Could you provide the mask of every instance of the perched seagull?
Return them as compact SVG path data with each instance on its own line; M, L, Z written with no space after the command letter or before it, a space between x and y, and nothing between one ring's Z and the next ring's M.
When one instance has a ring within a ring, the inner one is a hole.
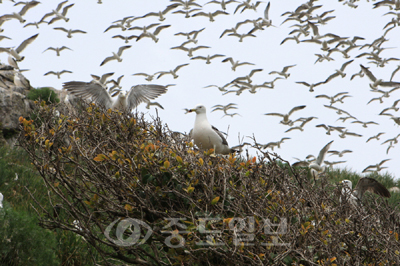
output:
M289 119L289 117L293 112L304 109L306 106L307 105L303 105L301 106L297 106L293 108L289 111L290 112L286 114L274 113L267 113L263 115L265 115L278 116L284 118L279 122L285 125L293 126L293 121Z
M63 8L62 12L60 14L60 11L62 7L68 0L60 3L55 10L52 10L52 12L48 13L43 16L41 20L43 20L47 18L47 17L56 16L49 21L49 25L61 19L62 19L66 22L70 21L68 20L70 19L66 17L66 15L68 11L74 4L69 5Z
M52 29L59 30L63 31L67 33L67 37L70 38L72 38L72 34L77 33L81 33L86 34L87 32L77 29L75 30L70 29L66 29L62 27L56 27Z
M71 71L67 70L64 70L60 71L56 71L58 72L52 71L50 71L44 74L44 76L51 75L49 74L56 75L59 80L60 78L60 76L65 73L74 73Z
M25 57L20 55L21 52L31 43L37 38L39 34L36 34L25 40L15 49L13 48L0 48L0 52L6 52L13 56L14 57L16 61L22 61Z
M379 137L384 134L386 133L383 132L381 132L376 135L369 138L366 142L368 142L373 139L380 140Z
M236 151L229 147L227 142L225 138L222 133L208 122L206 114L206 109L204 105L198 105L193 109L188 110L188 112L196 112L196 117L192 133L192 137L196 145L201 149L205 150L214 149L214 153L219 154L228 154Z
M354 190L352 188L352 182L349 180L344 180L341 182L344 186L342 189L342 195L340 198L340 202L344 202L348 201L354 206L359 206L363 196L366 191L372 192L383 197L390 198L391 196L390 192L383 185L373 178L363 177L358 182Z
M166 74L171 74L173 77L175 79L179 77L176 73L178 70L185 66L189 65L188 63L186 64L178 65L175 69L168 71L160 71L155 74L160 74L157 76L157 80L158 79L162 76Z
M328 143L321 149L319 154L316 160L310 163L309 167L314 178L314 179L318 178L319 175L325 171L325 165L322 166L323 161L324 163L324 158L326 154L330 148L331 144L332 144L333 140Z
M22 23L26 22L26 20L21 16L24 16L29 9L39 4L41 2L35 1L31 1L26 3L25 4L23 8L22 8L20 12L16 13L17 12L14 12L11 14L2 15L0 18L0 21L2 21L10 19L17 19Z
M117 53L113 52L113 56L108 57L104 59L102 63L99 65L102 66L108 62L112 60L118 60L116 61L121 62L122 60L121 55L122 57L122 52L125 50L130 48L131 47L129 44L128 46L124 46L120 47Z
M59 47L53 48L55 47L50 47L43 51L43 53L46 51L51 50L55 51L57 56L60 56L60 52L63 50L71 50L71 51L73 50L65 46L61 46L63 47Z
M231 69L234 71L236 71L236 69L238 66L245 65L254 65L253 63L245 62L234 61L232 57L228 57L221 61L225 63L226 62L230 62L232 65Z
M386 162L390 160L391 159L385 159L381 161L381 162L374 165L370 165L363 170L362 173L369 172L378 172L383 169L388 168L386 167L382 167L382 165ZM375 170L370 170L373 169Z
M166 93L167 90L165 86L157 85L140 85L132 86L130 90L126 94L126 92L119 93L117 100L114 102L105 84L105 79L110 74L106 74L107 76L103 75L102 79L95 79L90 82L71 81L63 84L63 89L65 89L69 92L83 99L87 99L91 97L92 101L107 108L116 109L122 111L130 111L138 106L142 102L148 102L155 99L162 94Z

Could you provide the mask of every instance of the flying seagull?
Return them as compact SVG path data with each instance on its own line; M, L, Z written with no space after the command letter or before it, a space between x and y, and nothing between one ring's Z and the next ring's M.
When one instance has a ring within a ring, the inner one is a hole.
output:
M304 109L307 106L303 105L301 106L297 106L293 108L289 111L290 112L286 114L274 113L267 113L264 115L279 116L283 118L280 122L281 123L285 125L293 126L293 121L289 119L289 117L293 112Z
M358 206L360 201L361 201L363 196L366 191L369 191L384 197L388 198L392 197L391 196L390 192L380 183L376 180L372 178L364 177L359 180L354 190L352 190L352 182L349 180L344 180L341 182L344 186L342 189L342 195L344 198L341 197L340 200L341 202L347 200L354 206Z
M112 51L113 55L104 59L100 66L102 66L108 62L112 60L118 60L116 61L121 62L122 60L121 56L123 51L130 48L131 46L129 45L127 46L122 46L119 48L117 53L113 52Z
M309 168L311 168L311 172L314 178L314 179L319 176L319 174L323 173L325 170L326 166L324 165L322 166L323 161L324 163L324 158L326 154L330 148L331 144L332 144L333 140L328 143L321 149L319 154L316 160L310 163Z
M15 49L13 48L0 48L0 52L6 52L13 56L14 57L16 61L22 61L25 57L20 55L20 54L26 47L28 45L34 41L38 36L40 34L36 34L25 40Z
M138 106L142 102L148 102L156 98L167 91L166 86L156 85L140 85L132 86L128 92L121 92L116 100L112 100L112 96L105 85L105 77L103 80L99 78L100 79L94 79L90 82L71 81L63 84L63 89L65 89L69 92L84 99L91 98L94 102L107 108L116 109L123 111L130 111Z
M207 119L206 113L206 109L204 105L198 105L194 108L187 111L190 112L196 112L196 117L194 127L191 135L193 139L195 144L201 149L205 150L214 149L214 153L219 154L227 154L235 152L235 150L229 147L227 142L225 138L221 132L215 127L210 124Z

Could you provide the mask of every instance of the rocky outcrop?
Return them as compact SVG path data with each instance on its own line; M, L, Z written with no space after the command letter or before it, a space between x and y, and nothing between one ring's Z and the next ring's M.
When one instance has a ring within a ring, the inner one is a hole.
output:
M20 72L19 70L15 69L11 66L0 64L0 130L2 133L0 137L0 145L5 143L5 139L10 144L12 144L13 140L18 132L19 123L18 118L22 116L27 118L33 109L33 102L26 97L31 87L30 85L25 87L20 86L20 80L27 80ZM15 84L15 80L18 85Z

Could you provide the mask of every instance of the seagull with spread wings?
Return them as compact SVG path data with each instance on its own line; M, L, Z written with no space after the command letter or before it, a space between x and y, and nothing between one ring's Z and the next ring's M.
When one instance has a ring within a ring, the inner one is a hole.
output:
M359 202L360 203L365 192L369 191L374 193L383 197L390 198L391 196L390 192L383 185L373 178L363 177L358 182L354 190L352 188L352 182L349 180L344 180L341 182L344 186L341 192L340 202L344 202L348 201L354 206L359 206Z
M120 47L117 53L113 52L112 51L113 55L113 56L108 57L103 60L103 62L99 65L102 66L108 62L112 60L118 60L116 61L121 62L122 60L121 56L122 56L123 51L130 48L131 47L129 44L128 46L124 46Z
M109 73L98 79L94 79L90 82L71 81L63 84L63 89L65 89L72 94L83 99L90 99L96 103L108 109L116 109L122 111L130 111L135 108L142 102L148 102L155 99L162 94L166 93L167 90L165 86L157 85L138 85L132 86L128 92L120 92L117 99L113 101L112 97L105 84L105 79L112 73Z
M279 122L285 125L293 126L293 121L289 119L289 116L296 111L298 111L303 109L307 106L305 105L301 105L303 106L297 106L291 109L287 114L273 113L267 113L263 115L278 116L284 118Z
M6 52L14 57L16 61L22 61L25 57L20 55L21 52L38 37L39 34L36 34L25 40L15 49L13 48L0 48L0 52Z

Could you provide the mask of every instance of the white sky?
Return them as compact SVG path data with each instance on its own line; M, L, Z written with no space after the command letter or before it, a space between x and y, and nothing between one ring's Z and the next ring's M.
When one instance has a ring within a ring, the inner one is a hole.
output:
M295 0L272 0L269 14L275 26L254 33L258 38L245 38L243 42L232 36L219 37L225 29L234 27L237 22L262 17L267 3L261 3L256 11L249 10L233 15L237 4L228 5L229 16L219 15L213 23L203 16L186 19L183 15L168 13L165 21L160 22L156 16L135 20L131 26L140 26L158 23L172 26L160 32L158 44L147 38L125 44L123 40L110 38L115 35L139 35L139 31L104 30L114 21L127 16L141 16L149 12L162 10L172 2L164 0L121 0L117 1L103 0L103 4L97 4L97 0L70 1L63 6L76 3L68 12L69 22L58 21L50 25L41 24L39 29L33 26L23 28L23 24L16 20L7 21L1 26L4 30L1 34L13 39L0 41L0 47L14 47L38 32L39 37L21 53L27 57L19 65L21 69L31 69L25 75L34 87L51 86L61 90L63 81L91 81L90 74L100 75L110 72L115 72L113 79L125 74L121 84L126 91L133 85L149 83L143 77L131 75L140 72L152 74L158 71L166 71L185 63L191 64L178 71L178 80L167 74L151 84L177 84L156 100L166 109L158 111L160 117L173 131L188 132L193 127L195 114L185 114L182 108L192 108L200 102L207 107L209 122L225 133L229 130L228 143L232 146L239 144L238 136L244 137L244 142L252 142L247 136L254 135L260 144L279 140L283 137L291 137L276 152L283 158L293 163L293 157L304 158L309 154L317 155L320 149L329 141L334 140L331 150L351 149L354 153L346 154L341 158L334 156L325 157L330 161L348 161L340 166L360 172L369 165L377 163L384 159L391 158L385 165L398 178L400 174L399 161L400 149L396 146L386 154L388 144L380 145L387 139L397 136L400 128L387 116L379 116L380 111L399 99L400 90L394 92L380 104L377 100L367 105L370 99L381 95L370 90L368 77L351 79L351 75L360 71L359 63L369 67L377 78L388 80L399 63L391 61L383 69L367 62L366 57L355 58L358 54L373 50L355 48L350 52L351 58L345 60L340 53L332 53L333 61L313 64L317 58L314 54L325 54L317 44L288 42L280 44L294 28L289 27L297 22L291 21L281 24L285 18L280 15L287 11L294 11L302 2ZM359 45L370 43L384 34L382 28L392 19L392 15L382 16L390 10L386 7L372 9L374 2L357 2L358 9L330 0L313 2L324 6L312 13L321 15L324 11L336 10L328 16L337 16L325 25L319 25L319 34L331 33L344 37L360 36L366 39L357 41ZM252 69L261 68L264 72L257 73L252 77L254 85L273 80L276 75L268 75L271 70L281 71L285 65L297 65L290 69L291 76L285 80L277 80L274 90L260 89L255 95L245 91L239 96L233 93L224 95L216 88L202 89L209 84L222 86L239 76L247 75ZM179 32L188 32L206 27L198 36L198 45L206 45L212 48L195 51L194 55L222 54L240 61L252 62L256 66L240 66L233 72L229 63L221 63L223 58L217 58L208 66L201 60L190 60L185 51L169 49L186 41L186 37L173 35ZM348 120L344 123L335 120L340 116L322 105L329 104L329 100L314 98L318 94L334 95L340 92L349 92L353 97L345 99L345 104L337 103L333 105L345 110L362 121L374 121L380 124L365 128ZM280 117L262 115L269 112L287 113L293 106L306 105L305 109L294 113L291 118L314 116L319 118L306 124L303 132L295 131L284 133L289 127L279 124ZM381 47L395 47L379 53L382 58L400 58L400 32L397 26L386 35L388 41ZM29 10L24 17L27 22L37 21L57 7L57 1L43 1L39 5ZM294 83L301 80L310 83L322 81L351 59L356 59L344 70L347 74L345 78L338 77L310 92L307 87ZM341 126L364 136L359 138L351 136L341 139L336 131L327 136L324 129L314 127L319 124ZM222 118L223 112L210 113L212 105L237 103L239 116ZM133 45L123 52L123 62L111 61L100 68L100 62L124 45ZM53 30L54 26L84 30L89 34L75 34L70 40L64 32ZM22 5L14 7L12 2L3 0L0 11L4 14L21 11ZM53 51L42 52L49 47L60 47L64 45L74 51L64 50L59 58ZM59 79L55 76L42 76L49 71L60 71L64 69L74 73L65 74ZM379 132L385 132L380 141L373 140L367 143L367 139ZM138 109L151 115L155 115L155 107L147 110L143 103ZM217 10L220 6L213 4L202 7L206 12ZM248 32L252 27L248 24L240 27L238 33ZM0 53L0 61L7 62L7 53ZM400 81L400 72L395 76L394 81ZM199 4L203 5L208 1L198 0ZM400 116L393 111L389 113Z

